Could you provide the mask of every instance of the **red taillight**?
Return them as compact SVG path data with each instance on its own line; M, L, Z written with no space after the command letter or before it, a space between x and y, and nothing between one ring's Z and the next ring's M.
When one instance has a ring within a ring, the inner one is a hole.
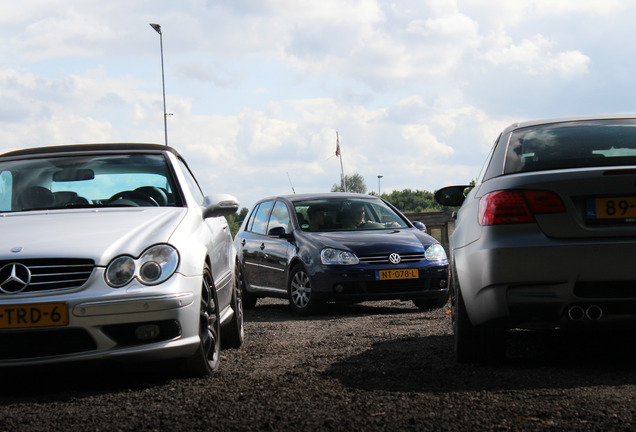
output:
M479 221L480 225L516 224L534 222L534 215L539 214L564 212L565 208L560 198L555 193L544 191L503 190L490 193L481 198L480 202Z
M531 210L534 214L551 213L559 213L565 211L565 207L558 195L552 192L544 191L524 191L524 195L529 205Z

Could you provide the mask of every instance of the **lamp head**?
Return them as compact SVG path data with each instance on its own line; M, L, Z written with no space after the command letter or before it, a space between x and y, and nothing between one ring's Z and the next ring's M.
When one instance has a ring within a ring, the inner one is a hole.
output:
M159 34L161 35L161 26L159 24L153 23L148 24Z

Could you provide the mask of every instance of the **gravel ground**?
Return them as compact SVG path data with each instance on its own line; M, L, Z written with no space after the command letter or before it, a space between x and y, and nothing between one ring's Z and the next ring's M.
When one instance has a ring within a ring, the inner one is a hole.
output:
M461 365L454 363L449 319L445 309L423 312L406 303L395 301L329 306L315 316L297 319L283 300L261 300L253 310L246 311L246 342L241 349L223 351L219 374L205 379L185 378L168 365L91 363L3 370L0 383L0 431L140 431L161 430L276 431L550 431L630 431L636 429L636 358L633 335L570 335L517 332L509 336L508 360L497 365Z

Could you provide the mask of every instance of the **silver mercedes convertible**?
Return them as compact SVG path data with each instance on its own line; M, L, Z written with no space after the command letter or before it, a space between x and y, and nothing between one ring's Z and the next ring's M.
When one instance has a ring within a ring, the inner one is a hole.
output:
M235 251L225 216L235 213L239 205L233 196L222 194L205 196L183 158L172 147L150 144L87 144L26 149L0 155L0 356L0 366L25 365L92 359L147 360L177 359L192 375L207 375L218 369L220 347L240 347L244 337L242 303L235 276Z

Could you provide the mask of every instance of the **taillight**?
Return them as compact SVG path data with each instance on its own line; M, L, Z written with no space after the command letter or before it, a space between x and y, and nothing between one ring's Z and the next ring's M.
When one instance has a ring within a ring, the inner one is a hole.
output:
M479 221L480 225L516 224L534 222L534 214L558 213L565 211L565 207L559 196L552 192L544 191L503 190L489 193L480 199Z

